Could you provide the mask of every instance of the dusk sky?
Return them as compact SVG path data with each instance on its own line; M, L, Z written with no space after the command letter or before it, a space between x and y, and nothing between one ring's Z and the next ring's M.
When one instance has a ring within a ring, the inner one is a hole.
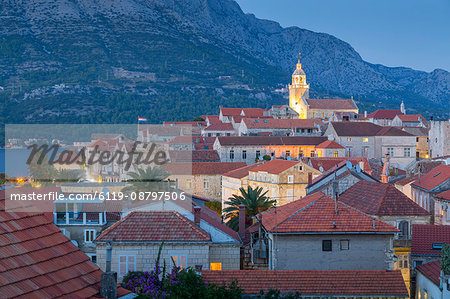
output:
M274 20L280 23L283 27L296 26L318 32L329 33L347 42L368 62L383 64L387 66L403 66L426 71L430 71L439 68L450 71L450 0L379 0L375 1L363 0L237 0L243 11L247 13L253 13L259 18Z

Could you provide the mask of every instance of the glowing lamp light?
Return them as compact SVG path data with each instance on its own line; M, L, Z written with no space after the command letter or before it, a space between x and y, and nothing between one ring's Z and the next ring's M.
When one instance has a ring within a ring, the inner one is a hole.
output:
M428 153L427 155L426 153L425 158L428 159L429 157Z
M98 183L102 183L102 179L100 175L99 174L97 181Z

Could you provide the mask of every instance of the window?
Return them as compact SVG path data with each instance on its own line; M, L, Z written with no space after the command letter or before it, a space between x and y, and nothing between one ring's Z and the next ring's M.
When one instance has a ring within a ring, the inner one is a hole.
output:
M398 268L403 269L408 269L409 267L409 260L408 262L409 256L407 254L403 254L398 256Z
M261 153L258 149L256 152L256 158L260 158L259 157Z
M415 261L414 263L414 267L416 267L423 264L423 261Z
M187 189L191 189L192 187L192 179L187 179L186 182L186 187Z
M230 160L234 160L234 150L230 150L229 156L230 158Z
M349 250L349 240L340 240L340 250Z
M222 269L222 263L210 263L210 270L219 271L223 270Z
M368 142L368 138L366 137L364 137L363 140L363 142Z
M387 148L387 154L391 156L392 158L394 155L394 149L392 148Z
M203 183L203 186L205 190L209 189L209 182L206 178Z
M362 148L362 155L363 157L367 157L368 156L368 152L369 148L365 146Z
M332 240L322 240L322 251L332 251Z
M313 149L310 154L310 157L315 157L315 152Z
M246 150L243 150L242 153L242 159L247 159L247 154Z
M410 148L404 148L404 157L410 157L411 152Z
M400 229L399 238L401 239L405 239L409 238L409 225L408 221L404 221L406 220L399 222L398 227L399 231Z
M186 269L187 267L187 256L185 255L172 255L171 258L174 264L178 267L182 269Z
M443 246L444 243L440 242L433 242L432 245L432 249L435 250L441 250Z
M85 230L84 231L84 241L87 243L92 243L95 239L96 235L96 231L93 229L87 229Z
M299 158L303 157L303 152L301 149L299 152Z
M347 141L350 142L353 140L349 137L348 139L347 137Z
M322 118L326 117L325 116L323 111L322 114Z
M132 272L136 271L136 256L134 255L119 255L119 277L124 277L128 272Z
M294 176L293 175L289 175L288 178L288 183L293 183L294 181Z
M290 155L290 150L287 150L286 153L286 157L289 157Z
M95 254L87 254L92 262L96 264L97 258Z
M333 157L338 157L338 151L333 151Z

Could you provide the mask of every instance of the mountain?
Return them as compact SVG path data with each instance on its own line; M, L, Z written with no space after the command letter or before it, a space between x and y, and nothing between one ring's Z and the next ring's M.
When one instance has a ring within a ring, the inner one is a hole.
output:
M218 105L267 107L273 104L286 103L286 99L270 91L289 83L298 52L302 52L302 64L312 88L312 96L346 97L353 96L362 109L373 110L380 108L398 107L403 99L409 111L445 116L450 99L450 72L438 69L428 73L407 68L394 68L368 63L348 44L330 35L293 27L283 28L276 22L258 19L253 14L244 14L236 2L225 0L3 0L0 9L0 86L0 95L8 112L4 117L6 122L134 122L138 114L156 122L164 120L190 119L195 116L207 113L217 113Z

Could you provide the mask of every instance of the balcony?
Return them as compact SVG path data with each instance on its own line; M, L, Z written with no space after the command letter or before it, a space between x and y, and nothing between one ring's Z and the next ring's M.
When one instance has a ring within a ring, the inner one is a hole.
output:
M73 212L54 212L54 223L57 225L104 225L106 222L106 216L104 212L94 213L81 212L77 213Z

